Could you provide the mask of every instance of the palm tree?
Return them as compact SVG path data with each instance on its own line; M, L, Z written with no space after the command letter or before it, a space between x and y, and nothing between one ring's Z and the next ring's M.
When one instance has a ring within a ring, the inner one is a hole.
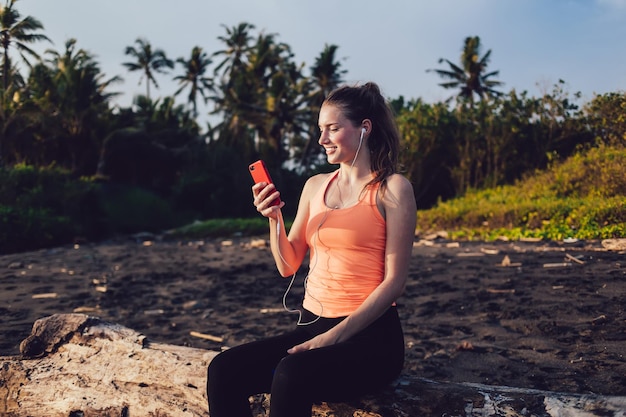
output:
M138 38L135 42L138 47L128 46L125 50L125 54L134 57L136 61L123 63L124 66L130 71L142 71L143 74L139 81L140 85L145 75L146 81L146 96L150 98L150 83L153 83L156 88L158 88L158 83L154 77L154 73L167 73L166 68L172 69L174 66L174 62L168 58L163 50L157 49L153 51L150 43L146 39Z
M106 79L92 55L83 49L78 49L75 38L65 42L65 51L46 50L47 59L33 68L28 84L30 95L40 114L47 115L39 127L40 135L47 137L47 150L54 152L46 158L50 161L55 161L81 175L90 175L95 172L105 120L109 112L109 101L119 93L106 92L112 85L122 80L118 77Z
M50 41L45 35L35 32L44 27L35 17L28 16L22 18L18 10L13 7L17 0L7 0L4 6L0 6L0 43L2 50L2 63L1 74L3 87L0 96L0 121L2 125L0 137L0 167L4 165L3 158L3 143L7 138L6 134L15 120L16 110L14 99L14 95L19 93L19 89L23 84L23 80L16 67L9 57L9 49L13 46L17 49L25 63L30 67L27 55L39 59L38 54L27 46L27 44L42 40ZM15 83L16 79L20 82Z
M5 6L0 6L0 42L3 52L2 68L3 88L5 92L9 86L11 75L11 63L9 55L9 49L13 44L19 52L24 61L31 67L26 55L39 59L38 54L27 46L27 44L42 40L51 41L48 37L39 33L32 33L43 28L42 22L31 16L27 16L22 19L19 11L13 7L18 0L7 0Z
M215 94L211 99L215 102L215 109L211 114L221 114L222 122L216 126L215 130L222 139L228 142L230 146L241 150L245 160L251 156L253 143L253 132L246 120L246 111L241 103L252 102L253 83L250 79L247 62L251 48L250 44L253 38L250 34L250 30L254 29L254 25L246 23L240 23L239 25L231 28L223 25L226 31L226 36L221 36L217 38L225 44L225 48L214 53L213 57L223 57L220 62L214 69L216 83Z
M222 62L217 65L214 70L216 75L220 70L227 79L242 66L242 61L249 50L252 38L248 32L256 27L250 23L241 22L238 26L230 28L222 25L226 30L228 36L221 36L217 38L226 44L226 49L215 52L212 56L224 56Z
M316 59L314 65L310 67L312 76L311 82L313 91L310 97L308 103L310 114L308 133L308 138L303 148L300 160L302 169L306 169L321 152L321 147L318 153L313 153L314 146L317 142L317 127L316 119L323 101L328 94L343 82L343 75L348 71L341 69L341 63L336 59L337 45L325 45L324 49Z
M180 87L173 95L177 95L188 86L189 88L188 102L193 108L193 113L196 118L198 114L197 109L197 104L198 94L201 95L206 105L208 98L206 92L213 89L213 79L204 76L212 62L205 52L199 46L193 48L190 59L179 58L177 62L181 64L185 69L185 74L176 77L173 79L179 81Z
M451 80L440 84L439 85L447 89L461 89L456 97L469 100L470 104L474 102L474 94L478 95L479 98L486 99L491 96L499 96L503 94L494 88L504 84L499 81L489 79L498 75L500 71L493 71L485 74L491 53L491 49L480 59L480 53L481 45L479 36L466 37L462 53L460 66L455 64L448 60L441 58L438 63L447 63L450 68L449 70L443 69L427 70L430 71L435 71L441 78Z
M232 30L226 29L230 36L220 38L228 47L215 55L228 55L216 68L217 85L215 91L215 113L221 113L223 122L220 126L220 138L229 141L229 145L245 152L245 158L262 157L271 168L278 168L293 153L285 149L301 131L302 120L306 113L306 100L309 96L309 81L302 76L301 67L293 64L293 53L288 45L277 41L275 34L260 34L253 44L248 33L251 25L242 24Z
M300 71L292 61L293 54L287 44L276 41L274 34L260 34L249 55L250 80L254 86L253 106L249 106L243 103L246 113L248 122L255 128L259 142L257 147L261 152L266 154L269 163L279 166L283 163L286 155L283 148L283 142L289 132L293 130L302 100L297 94L297 84L302 77Z
M334 89L340 85L343 81L342 77L348 70L341 70L341 63L336 60L337 45L325 45L324 49L316 59L314 64L311 68L312 75L319 93L322 97L322 99L330 93Z

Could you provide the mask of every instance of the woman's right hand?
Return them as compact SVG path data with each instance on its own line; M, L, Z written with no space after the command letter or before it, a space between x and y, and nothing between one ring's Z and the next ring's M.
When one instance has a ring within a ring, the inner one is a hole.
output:
M276 189L274 184L262 182L261 183L257 183L252 186L252 191L254 199L253 203L259 213L265 217L276 219L278 218L278 211L286 204L281 200L280 204L274 205L274 201L280 197L280 192Z

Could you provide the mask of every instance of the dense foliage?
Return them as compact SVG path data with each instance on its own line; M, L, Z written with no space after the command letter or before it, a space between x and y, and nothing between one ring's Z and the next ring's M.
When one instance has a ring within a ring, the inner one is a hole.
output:
M584 152L579 152L562 163L556 163L547 170L530 175L514 184L479 190L470 190L464 196L440 203L432 209L421 212L418 219L418 230L422 234L447 230L452 238L460 238L490 240L504 237L509 239L530 238L539 238L552 240L617 238L626 236L626 176L624 172L626 164L626 148L601 146Z
M260 157L265 160L286 201L285 216L293 216L304 177L328 168L318 145L317 113L325 94L342 83L344 74L336 45L326 45L310 67L296 61L289 45L280 41L277 34L258 32L250 22L224 28L223 49L211 53L196 45L188 56L173 59L141 37L125 50L129 61L122 64L130 71L142 72L147 94L135 97L131 107L114 106L115 88L123 78L103 74L95 57L70 38L61 51L49 49L40 57L28 45L47 41L42 23L31 16L21 17L14 0L6 0L0 10L2 69L0 79L0 252L47 246L77 239L99 239L113 234L164 230L201 219L246 218L255 214L251 207L247 165ZM459 66L442 59L450 68L433 71L448 81L441 85L459 92L444 103L427 103L420 99L390 98L404 139L402 159L405 174L413 183L418 207L424 210L473 190L503 190L503 186L573 155L578 150L602 145L623 146L626 139L626 94L614 93L596 96L590 103L579 103L578 94L569 95L563 81L541 97L529 97L526 92L498 92L497 71L487 71L491 50L481 56L479 37L466 38ZM159 78L168 76L180 85L174 96L154 97ZM211 124L199 125L199 101L209 107ZM12 57L17 53L30 60L22 67Z

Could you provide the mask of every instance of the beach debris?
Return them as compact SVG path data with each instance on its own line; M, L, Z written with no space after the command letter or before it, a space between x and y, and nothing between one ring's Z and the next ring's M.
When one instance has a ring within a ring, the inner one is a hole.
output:
M97 285L99 286L95 286L95 290L98 292L102 293L106 293L107 291L107 286L105 285Z
M567 238L563 239L563 242L567 244L577 243L579 240L579 239L569 237L571 238Z
M450 243L446 243L445 247L448 248L458 248L460 247L460 243L458 242L448 242Z
M566 287L562 285L555 285L551 287L553 288L551 289L556 290L563 289Z
M73 313L97 313L101 311L100 307L98 306L93 307L85 306L80 306L82 307L78 307L73 310Z
M191 310L198 309L205 307L205 305L203 301L199 300L191 300L184 303L183 304L183 309L187 310Z
M426 352L424 355L423 360L427 360L433 357L445 358L450 356L449 352L444 349L439 349L433 352Z
M221 246L226 247L228 247L233 246L234 242L231 240L223 240L225 241L221 241Z
M162 309L152 309L150 310L144 310L144 315L160 315L164 314L164 310Z
M13 262L8 265L9 270L10 269L20 269L24 266L22 262Z
M597 325L602 324L607 322L607 320L608 320L606 315L603 314L591 320L591 322L593 325Z
M505 255L500 264L500 266L505 267L518 267L522 265L522 263L518 262L511 262L510 257L507 255Z
M210 334L202 333L195 331L190 331L190 333L189 333L191 336L219 343L221 343L225 340L222 337L216 336Z
M265 248L268 246L268 242L264 239L252 239L250 242L250 246L253 248Z
M487 291L488 293L497 294L513 294L516 292L515 289L500 289L488 288Z
M264 308L260 310L261 315L262 314L282 313L284 310L283 308Z
M32 299L50 299L57 298L58 294L56 292L52 292L50 293L46 293L34 294L32 295Z
M457 347L456 350L459 351L469 351L474 350L474 348L473 344L469 341L465 340L466 341L462 341Z
M449 235L448 232L444 231L437 231L439 232L430 233L424 236L424 239L427 240L446 239L448 239Z
M626 238L616 238L614 239L605 239L601 241L601 243L602 247L608 250L622 251L626 251Z
M479 252L461 252L456 255L458 257L481 257L485 256L485 253Z
M571 261L583 265L581 264L585 264L585 261L582 260L577 257L571 255L566 253L565 256L565 258Z
M495 255L499 254L499 250L498 249L486 248L481 248L480 251L488 255Z
M145 240L147 241L143 241L142 245L145 247L153 246L154 242L150 240Z
M547 263L543 264L543 267L546 268L553 268L568 267L572 265L570 262L560 262L558 263Z

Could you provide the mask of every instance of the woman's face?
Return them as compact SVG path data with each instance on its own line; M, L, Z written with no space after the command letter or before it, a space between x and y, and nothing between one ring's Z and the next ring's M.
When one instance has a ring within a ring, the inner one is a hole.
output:
M359 142L361 131L361 126L354 126L351 121L344 117L339 108L333 105L324 104L321 109L319 115L319 120L320 136L318 143L324 147L328 162L331 164L338 164L344 162L351 163L355 157Z

